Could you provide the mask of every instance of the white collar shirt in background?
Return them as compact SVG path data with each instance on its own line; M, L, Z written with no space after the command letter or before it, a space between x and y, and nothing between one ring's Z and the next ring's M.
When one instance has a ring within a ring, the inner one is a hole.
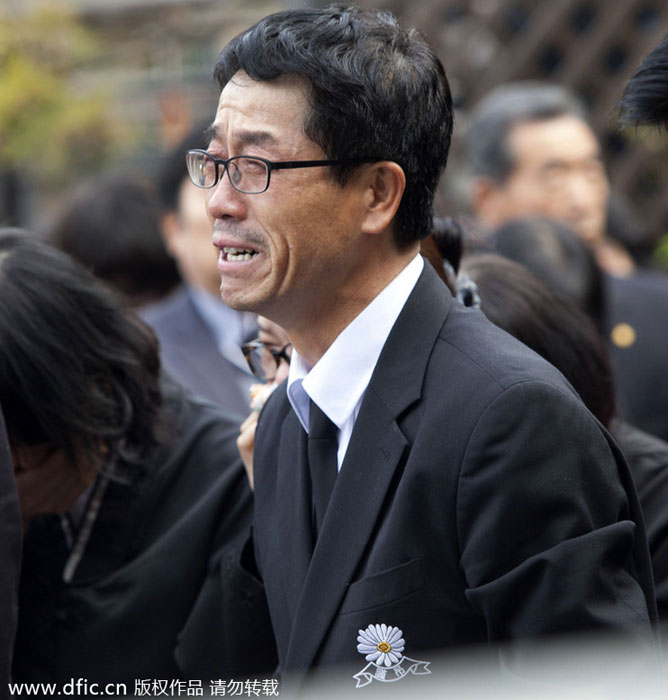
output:
M343 462L363 397L388 336L416 283L424 266L424 259L418 254L349 325L341 332L314 367L310 367L295 349L292 353L287 388L288 398L304 429L308 434L309 418L309 400L313 401L339 429L337 458L339 471Z

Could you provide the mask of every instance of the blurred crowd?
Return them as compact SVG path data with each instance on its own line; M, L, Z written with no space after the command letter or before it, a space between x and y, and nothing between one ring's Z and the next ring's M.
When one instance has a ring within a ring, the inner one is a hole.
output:
M230 562L244 556L253 510L253 452L255 428L265 400L287 376L292 347L289 335L270 319L228 307L219 295L218 251L211 244L212 223L203 191L190 180L185 153L208 148L207 124L197 124L172 151L163 154L158 174L113 171L90 180L63 201L44 232L0 229L0 473L2 611L0 615L0 682L64 682L71 677L132 684L139 678L194 679L269 677L277 663L275 647L257 641L267 634L269 612L259 580L242 576ZM558 84L522 82L498 86L474 107L466 137L474 224L455 211L440 212L420 249L459 305L480 313L559 369L595 418L606 428L630 469L644 518L660 621L668 619L668 274L644 267L611 232L610 186L598 139L578 98ZM650 120L668 128L668 38L661 45L657 107ZM646 120L632 82L623 100L623 117L632 124Z

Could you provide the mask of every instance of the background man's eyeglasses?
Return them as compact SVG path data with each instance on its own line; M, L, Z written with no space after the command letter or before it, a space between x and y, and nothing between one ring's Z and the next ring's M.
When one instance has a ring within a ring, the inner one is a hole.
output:
M301 168L374 162L378 159L313 160L309 161L289 161L273 162L263 158L240 155L228 159L216 158L203 149L195 149L187 151L186 162L189 175L194 185L201 188L211 188L217 185L226 171L233 187L240 192L246 194L260 194L268 189L272 170Z
M284 359L289 365L290 360L290 356L287 351L291 347L291 343L288 343L279 350L266 345L257 338L241 345L242 351L250 369L254 376L263 381L270 382L275 378L278 368Z

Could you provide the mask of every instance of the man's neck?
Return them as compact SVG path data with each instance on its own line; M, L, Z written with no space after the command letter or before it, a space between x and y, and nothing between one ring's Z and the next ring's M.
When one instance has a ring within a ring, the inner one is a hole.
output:
M309 365L314 366L338 336L402 271L415 257L419 251L419 243L387 259L377 260L373 269L359 275L354 284L349 285L344 289L337 290L337 299L325 299L317 306L311 306L309 316L302 319L291 319L291 322L281 324L285 328L292 343L300 355Z

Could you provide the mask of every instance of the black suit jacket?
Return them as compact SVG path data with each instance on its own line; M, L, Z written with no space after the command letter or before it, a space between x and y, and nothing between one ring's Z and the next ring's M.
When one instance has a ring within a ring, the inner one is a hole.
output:
M0 696L5 690L8 682L12 648L17 619L17 594L22 534L18 502L12 466L2 413L0 412L0 616Z
M407 657L429 662L436 650L462 644L609 627L644 636L656 614L646 540L627 467L605 430L589 413L559 372L529 349L487 321L480 312L461 307L427 265L392 330L368 386L317 543L311 550L311 499L303 473L307 439L282 387L275 392L261 415L256 438L254 542L256 563L265 585L280 661L279 670L296 681L309 669L336 664L367 664L356 648L358 632L375 623L401 628ZM344 688L355 681L344 675Z
M664 625L668 625L668 443L629 424L615 419L610 426L611 433L623 452L632 474L643 513L653 570L659 618Z
M13 669L17 682L64 682L81 677L95 683L125 683L131 694L136 680L202 679L207 690L209 681L273 670L276 660L271 644L258 645L258 639L272 639L263 591L229 568L228 562L250 527L252 497L236 448L237 425L220 408L195 399L165 377L163 384L162 418L169 433L167 443L154 448L143 465L124 465L124 480L110 482L82 559L70 583L63 583L62 570L70 552L58 515L34 517L25 538L20 594L20 615Z
M630 278L606 277L606 320L610 354L615 374L615 381L620 413L624 420L664 440L668 440L668 363L665 358L668 345L668 274L640 269ZM633 338L620 338L631 344L621 343L615 331L623 325L633 328Z

